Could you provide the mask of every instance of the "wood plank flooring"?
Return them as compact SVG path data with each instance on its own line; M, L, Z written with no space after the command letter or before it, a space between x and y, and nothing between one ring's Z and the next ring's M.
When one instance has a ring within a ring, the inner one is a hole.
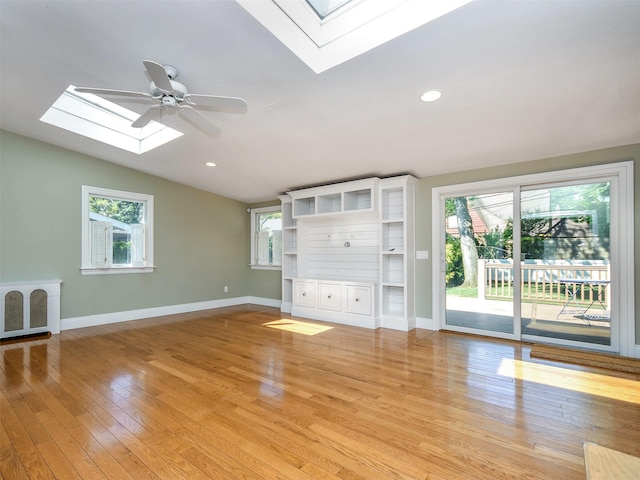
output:
M276 309L249 305L61 332L47 340L0 346L0 473L3 479L188 479L340 479L344 480L411 479L447 480L464 479L584 479L583 442L587 441L640 457L640 376L530 358L530 345L441 332L372 330L336 325L325 331L287 321Z

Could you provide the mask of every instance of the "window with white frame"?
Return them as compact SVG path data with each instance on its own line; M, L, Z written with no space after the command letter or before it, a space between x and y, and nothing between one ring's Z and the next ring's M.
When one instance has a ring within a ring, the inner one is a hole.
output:
M252 253L251 264L253 268L268 268L275 267L280 268L282 263L282 214L280 205L272 207L264 207L251 210L251 249Z
M145 273L153 271L153 195L120 191L96 187L82 186L82 262L81 273L86 274L136 273Z

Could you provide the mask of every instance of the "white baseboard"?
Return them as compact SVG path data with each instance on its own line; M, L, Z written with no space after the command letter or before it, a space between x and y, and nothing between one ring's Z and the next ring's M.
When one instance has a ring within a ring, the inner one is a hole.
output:
M640 359L640 345L635 345L634 357Z
M407 320L390 317L381 316L379 326L382 328L397 330L402 331L410 331L416 328L416 319L412 318Z
M435 331L439 330L437 323L434 319L427 318L421 317L416 317L416 328L431 330Z
M282 302L278 299L273 299L258 297L249 296L246 303L254 304L264 306L279 308L281 308Z
M193 303L148 308L130 311L125 311L62 319L60 330L68 330L93 326L96 326L162 316L192 312L204 310L245 304L249 303L280 308L281 301L279 300L247 296Z

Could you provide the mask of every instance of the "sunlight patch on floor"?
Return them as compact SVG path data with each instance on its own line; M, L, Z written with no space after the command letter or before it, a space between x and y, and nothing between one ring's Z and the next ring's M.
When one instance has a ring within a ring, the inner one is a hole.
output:
M587 372L505 358L501 362L497 372L499 375L516 379L533 382L550 386L613 399L640 404L640 382L597 373Z
M263 324L263 325L267 327L310 336L325 332L332 329L334 327L289 319L281 319Z

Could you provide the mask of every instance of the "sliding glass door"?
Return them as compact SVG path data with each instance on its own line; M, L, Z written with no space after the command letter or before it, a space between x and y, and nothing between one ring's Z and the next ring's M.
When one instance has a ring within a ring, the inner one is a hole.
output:
M530 340L614 352L631 355L634 348L633 251L632 170L629 162L485 182L433 188L433 203L439 207L434 219L434 246L439 256L434 264L434 310L439 328L506 338Z

